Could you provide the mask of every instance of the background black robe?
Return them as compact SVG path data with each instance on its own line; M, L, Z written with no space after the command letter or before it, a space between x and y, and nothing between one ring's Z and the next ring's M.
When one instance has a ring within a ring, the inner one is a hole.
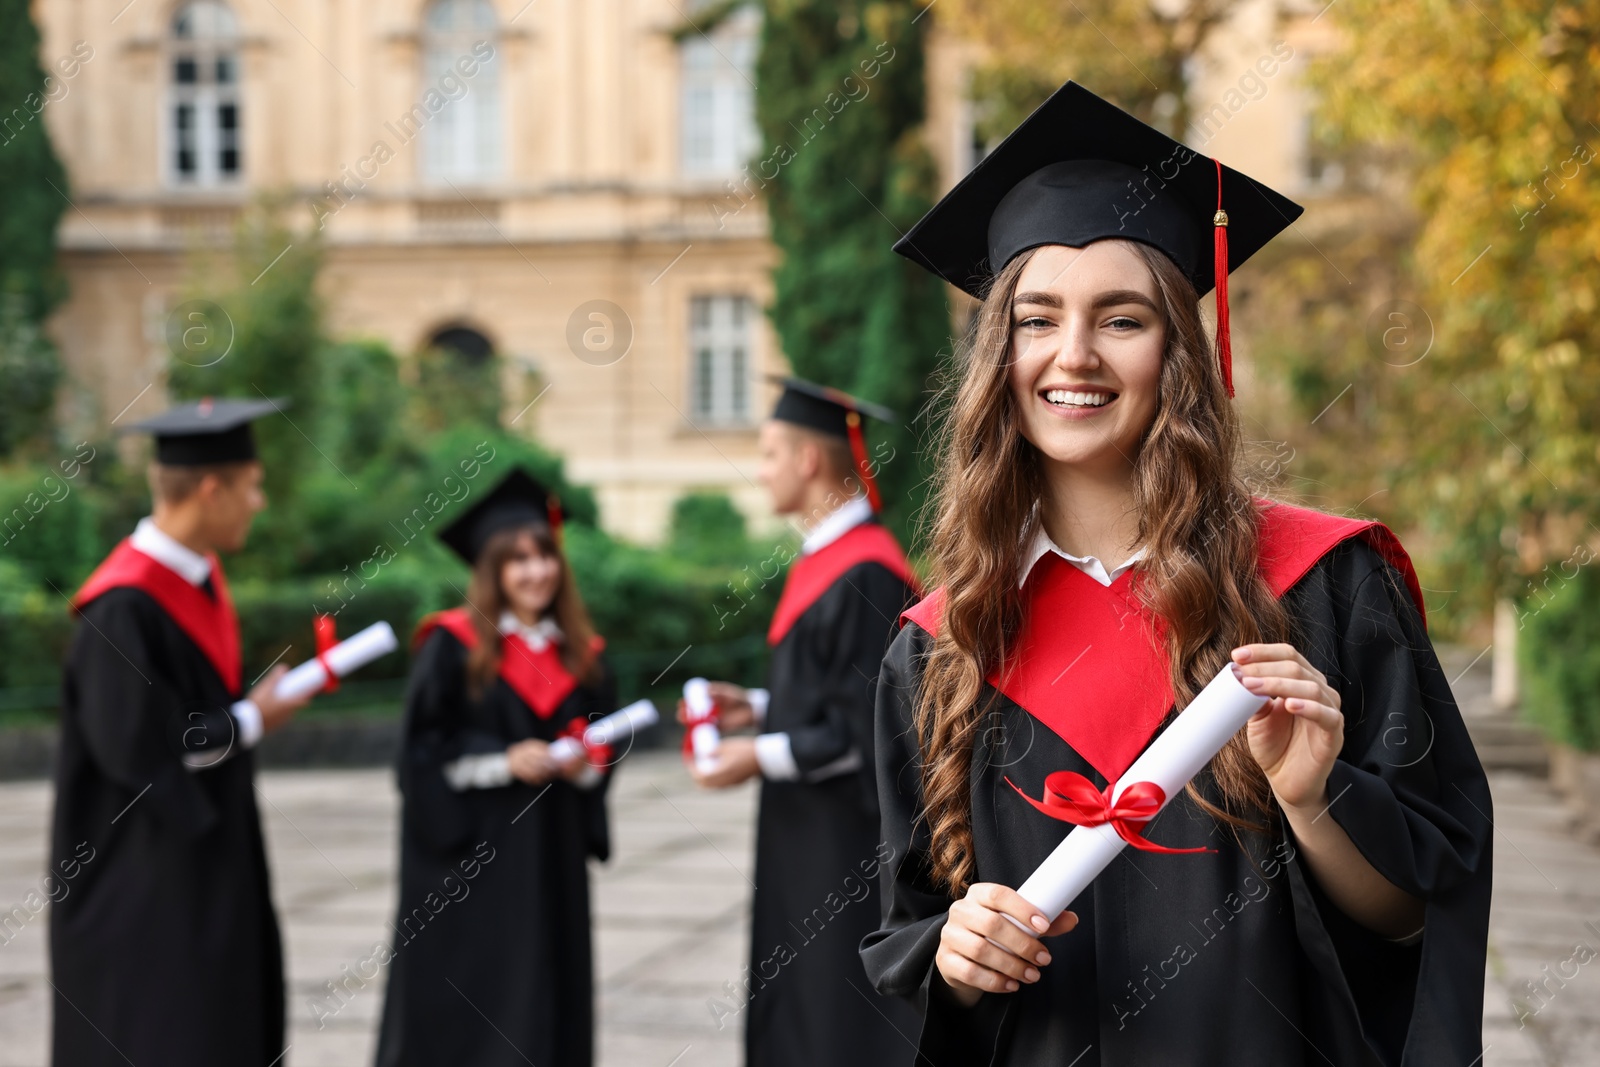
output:
M609 851L604 794L610 778L587 791L563 780L536 787L515 780L504 787L453 791L443 777L442 766L464 754L498 752L524 739L554 740L573 718L592 718L617 710L609 671L594 686L579 685L548 719L540 719L498 676L478 701L467 698L466 648L442 626L426 637L412 669L398 774L403 800L400 852L400 894L377 1059L379 1067L440 1067L449 1063L481 1067L587 1067L593 1060L593 1006L588 855L604 860Z
M54 995L53 1062L61 1067L139 1064L266 1067L284 1052L283 964L254 789L254 755L236 743L230 707L236 699L206 657L147 593L121 587L104 593L86 606L66 657L50 873L59 878L74 859L81 865L50 913L50 937ZM228 750L229 758L205 770L184 766L183 753Z
M862 767L815 783L762 780L759 806L746 1045L748 1067L838 1067L910 1064L919 1022L906 1003L877 995L870 986L856 950L861 938L879 925L878 891L873 878L881 858L873 746L874 683L901 611L916 599L913 589L881 563L862 563L848 570L801 615L773 650L768 679L771 701L764 731L789 734L793 757L803 775L857 750Z
M1072 905L1080 927L1047 943L1053 956L1040 981L1012 994L985 994L971 1011L955 1005L932 963L951 898L927 875L927 829L912 822L921 811L912 712L920 660L932 641L918 626L908 624L888 654L879 686L878 758L885 833L902 857L886 875L884 926L865 940L861 952L877 988L931 1004L921 1039L922 1063L1036 1065L1261 1065L1472 1064L1479 1055L1491 870L1491 805L1486 779L1418 614L1396 571L1358 537L1332 548L1282 599L1296 627L1293 643L1341 695L1345 721L1345 746L1329 778L1330 813L1379 872L1427 904L1422 942L1404 948L1356 925L1325 899L1283 828L1244 845L1181 792L1147 830L1150 840L1172 847L1215 847L1216 854L1166 856L1126 849ZM1037 797L1049 771L1076 770L1103 787L1106 781L1059 737L1001 695L995 725L982 732L972 769L976 880L1019 886L1072 827L1037 813L1002 780L1006 775Z

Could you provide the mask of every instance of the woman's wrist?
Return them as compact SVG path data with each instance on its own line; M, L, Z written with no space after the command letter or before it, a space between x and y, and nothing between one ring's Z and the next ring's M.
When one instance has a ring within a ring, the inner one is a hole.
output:
M1289 823L1296 828L1309 826L1317 821L1331 806L1328 787L1325 781L1320 791L1310 800L1304 800L1298 803L1288 803L1274 791L1274 796Z
M936 961L933 966L930 981L930 999L965 1009L973 1008L983 996L984 990L960 982L947 979Z

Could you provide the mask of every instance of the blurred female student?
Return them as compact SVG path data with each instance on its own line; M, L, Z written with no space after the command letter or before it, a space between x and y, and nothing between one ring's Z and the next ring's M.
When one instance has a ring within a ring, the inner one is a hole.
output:
M378 1067L430 1067L451 1062L486 1067L587 1067L593 1060L592 958L587 857L605 860L609 849L605 796L612 753L592 748L562 763L551 757L551 743L561 736L579 736L589 720L615 710L614 687L561 546L559 504L544 487L519 468L439 536L473 568L465 605L427 618L419 629L406 706L398 779L403 796L399 908L391 933L388 986L377 1056Z

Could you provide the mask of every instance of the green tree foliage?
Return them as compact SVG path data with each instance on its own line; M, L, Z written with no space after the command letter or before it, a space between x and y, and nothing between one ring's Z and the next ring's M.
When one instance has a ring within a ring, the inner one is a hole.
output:
M48 103L46 77L37 57L40 41L27 0L0 0L0 382L0 456L9 455L26 441L44 435L61 371L53 345L35 328L65 296L65 284L56 262L56 229L67 204L67 177L53 150L41 113Z
M783 256L774 273L775 298L769 313L795 373L888 405L903 417L900 426L869 429L892 522L904 529L918 504L925 474L911 422L924 404L929 378L949 344L949 317L942 284L891 252L891 245L932 205L936 175L920 133L925 111L925 20L918 20L924 5L906 0L771 0L765 3L756 81L757 117L764 141L761 158L748 168L751 181L765 198L772 237Z
M41 39L32 21L28 0L0 0L0 291L24 295L25 315L39 321L65 297L65 283L56 265L55 237L57 225L67 206L67 177L53 150L42 115L46 102L46 77L37 57Z
M724 492L699 492L685 495L674 503L669 530L668 545L674 556L700 564L716 564L745 557L748 547L746 524L743 515Z
M0 395L0 456L11 455L28 442L48 440L55 392L61 377L61 368L54 345L42 332L38 323L26 313L27 299L21 292L0 292Z
M1600 753L1600 575L1592 565L1568 573L1560 569L1547 598L1540 592L1522 604L1522 639L1518 645L1525 714L1549 737L1582 750Z
M326 348L322 302L315 289L322 251L313 236L292 232L285 222L285 204L267 198L254 205L241 222L229 261L223 265L201 260L187 300L174 309L167 322L168 390L174 400L213 396L287 400L281 414L257 421L254 430L266 471L265 488L274 505L257 519L255 542L261 546L244 563L245 573L253 573L258 559L270 552L275 558L261 573L287 573L306 549L296 517L303 493L314 483L301 476L322 464L338 477L350 477L310 431L322 421Z

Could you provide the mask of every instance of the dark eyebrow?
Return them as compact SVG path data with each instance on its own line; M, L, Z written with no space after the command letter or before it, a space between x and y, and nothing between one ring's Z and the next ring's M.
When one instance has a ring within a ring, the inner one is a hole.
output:
M1095 298L1092 305L1094 309L1131 304L1137 304L1159 314L1159 308L1145 295L1139 291L1123 289L1103 292ZM1059 309L1064 305L1061 299L1056 293L1048 291L1029 291L1016 294L1013 300L1013 306L1027 304Z

